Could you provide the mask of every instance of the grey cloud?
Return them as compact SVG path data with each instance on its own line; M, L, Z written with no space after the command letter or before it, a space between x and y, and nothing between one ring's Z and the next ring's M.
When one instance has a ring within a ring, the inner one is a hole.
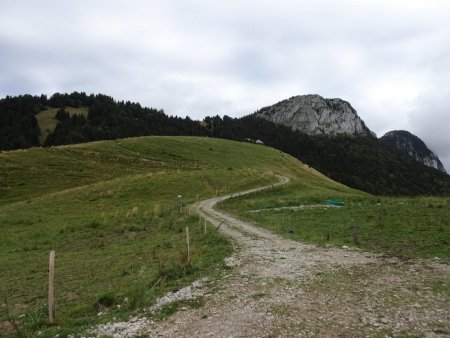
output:
M427 145L439 156L446 169L450 169L450 140L449 136L450 116L450 90L446 89L441 92L430 92L420 97L417 101L415 106L411 112L410 117L410 121L413 133L422 138Z
M240 116L293 95L315 93L328 97L340 97L352 103L371 129L378 133L393 129L409 129L425 140L440 156L445 157L449 138L444 131L439 138L431 132L443 125L438 119L446 122L444 89L450 80L450 27L450 5L441 1L324 1L259 0L139 1L104 0L92 2L43 0L37 1L20 1L2 0L0 7L0 96L28 93L34 94L73 91L100 92L122 99L137 101L144 105L165 109L166 113L197 118L214 114ZM426 100L428 93L434 93L443 99Z

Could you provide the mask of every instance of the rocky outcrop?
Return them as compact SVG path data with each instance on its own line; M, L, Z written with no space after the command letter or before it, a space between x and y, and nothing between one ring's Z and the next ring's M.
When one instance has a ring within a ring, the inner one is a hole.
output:
M317 135L321 134L332 135L342 134L359 135L373 135L358 115L355 109L347 102L338 98L330 99L326 99L318 95L303 95L299 96L295 96L271 106L263 108L255 113L254 115L272 122L290 127L294 130L298 130L309 135Z
M391 131L387 133L382 137L380 139L382 142L407 154L411 156L423 164L428 166L439 170L445 173L447 173L442 163L436 154L433 153L420 138L407 131L401 130L397 130L395 131Z

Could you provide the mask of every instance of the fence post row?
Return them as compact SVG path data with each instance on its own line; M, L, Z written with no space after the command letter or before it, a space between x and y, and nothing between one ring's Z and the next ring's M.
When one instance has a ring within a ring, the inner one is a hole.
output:
M49 254L48 283L48 310L49 316L48 320L51 325L55 324L56 320L55 315L55 310L54 287L55 263L55 250L51 250ZM190 262L190 240L189 229L190 228L186 227L186 233L187 255L187 261ZM206 235L206 218L204 221L204 232ZM199 219L201 223L201 215Z

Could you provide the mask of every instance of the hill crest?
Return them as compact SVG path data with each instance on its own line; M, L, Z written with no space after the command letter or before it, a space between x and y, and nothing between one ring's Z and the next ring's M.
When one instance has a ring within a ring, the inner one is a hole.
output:
M425 195L450 195L450 176L417 162L412 158L382 143L367 130L366 134L337 134L332 137L323 134L310 135L283 125L253 115L237 118L215 116L206 118L201 122L166 115L163 110L143 107L138 103L119 101L103 94L91 95L75 92L71 94L54 94L49 99L45 96L35 97L28 95L16 97L9 97L0 100L0 150L20 149L38 146L41 133L36 117L42 111L51 107L59 107L56 127L47 137L44 146L84 143L91 141L155 135L203 136L241 141L248 139L261 140L267 145L288 153L334 180L351 187L375 194L400 195L420 194ZM347 110L353 119L360 122L363 129L367 128L359 118L349 103L339 99L324 99L317 95L308 95L309 99L321 103L312 108L317 112L324 103L328 110L336 109ZM73 114L69 107L74 107L79 110L85 107L85 114Z

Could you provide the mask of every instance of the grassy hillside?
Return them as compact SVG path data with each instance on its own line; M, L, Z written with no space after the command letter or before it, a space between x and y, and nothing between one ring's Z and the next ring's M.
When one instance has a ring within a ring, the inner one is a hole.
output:
M450 226L448 222L450 203L449 198L390 198L376 197L350 189L329 179L288 155L269 147L210 138L184 137L144 137L49 148L40 148L0 153L0 279L0 336L16 335L11 320L25 337L35 335L40 331L42 337L71 334L95 323L128 317L138 308L150 306L158 296L170 290L175 290L203 276L214 276L223 269L223 259L232 252L232 244L211 227L204 236L198 217L190 212L189 205L198 200L275 182L275 174L290 176L291 182L288 186L230 200L223 207L243 217L292 239L327 245L347 245L403 257L439 257L449 260ZM58 326L48 326L46 301L48 255L50 250L56 250L56 297ZM279 209L274 208L322 204L329 198L340 198L346 204L340 209ZM184 238L186 225L191 229L191 263L187 262ZM174 311L174 306L162 310L163 315ZM202 304L188 302L185 306L198 306ZM180 194L181 210L176 199Z
M231 244L211 228L204 236L197 216L190 213L188 205L199 199L241 190L275 181L274 173L288 175L333 196L358 193L328 179L289 156L274 149L256 145L209 138L165 137L144 137L49 148L34 148L0 154L0 251L0 292L1 296L0 333L13 336L14 330L7 317L15 320L23 334L30 335L43 330L43 336L52 336L56 333L67 334L79 331L95 322L126 317L136 308L151 305L159 294L178 288L197 278L215 273L222 268L223 258L231 253ZM46 322L46 296L48 255L50 250L56 250L56 294L58 327L47 327ZM188 265L184 252L184 228L190 226L192 258ZM177 204L178 194L184 207L180 211ZM108 313L97 317L98 312Z
M142 107L139 103L124 101L116 101L110 96L74 92L70 94L55 93L49 99L45 95L37 96L25 95L0 99L0 151L4 150L25 149L41 145L50 146L77 144L95 141L154 135L216 137L233 140L242 141L246 139L261 140L266 144L289 154L307 164L331 178L348 186L374 194L395 196L404 195L429 195L450 196L450 176L435 169L424 166L408 155L400 153L373 137L356 137L344 135L332 137L322 135L310 136L250 115L241 118L219 117L207 117L200 123L191 119L168 116L160 109ZM69 116L61 111L60 120L56 125L54 117L59 106L69 111Z
M39 144L43 145L48 135L53 132L58 122L55 118L56 112L60 109L53 107L49 107L45 110L43 110L36 114L36 118L38 122L39 128L41 132L39 139ZM88 112L88 107L82 107L78 108L72 107L65 107L65 110L72 116L76 114L78 115L87 116Z
M300 180L293 180L291 186L274 191L266 191L253 195L250 199L241 197L227 201L220 207L254 223L290 239L322 245L328 245L358 247L365 250L407 259L416 257L439 258L450 261L450 224L448 218L450 214L450 199L437 197L378 197L367 195L349 194L343 190L330 195L330 190ZM331 196L337 197L346 203L341 207L325 207L325 202Z

